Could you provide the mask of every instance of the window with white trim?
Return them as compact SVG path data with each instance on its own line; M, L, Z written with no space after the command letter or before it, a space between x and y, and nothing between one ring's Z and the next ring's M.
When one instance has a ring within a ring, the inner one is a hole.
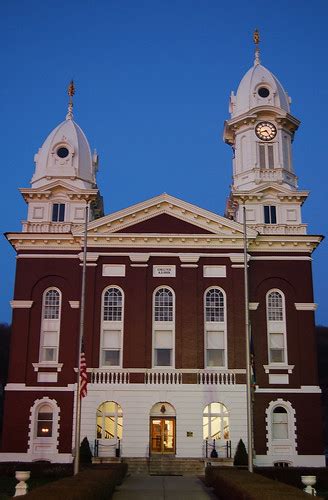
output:
M58 362L59 339L60 335L61 298L61 294L59 290L55 288L51 288L44 291L43 297L40 343L39 362L54 363Z
M110 367L121 367L122 365L123 328L123 298L124 300L123 292L119 287L111 286L104 291L102 301L101 343L100 365Z
M272 439L288 439L288 412L284 407L280 406L276 406L273 410L272 415Z
M276 206L265 206L263 207L264 211L264 223L267 224L275 224L277 223Z
M174 353L175 331L175 299L174 292L167 287L161 287L156 289L153 295L153 367L174 367Z
M36 437L52 437L53 429L53 411L52 407L48 404L44 404L39 407L37 414L37 422Z
M52 221L55 222L63 222L65 219L65 204L63 203L54 203L52 206Z
M274 167L274 145L272 144L267 144L259 143L258 146L259 161L259 165L261 169L267 169L265 168L273 169Z
M269 364L274 364L278 363L285 364L287 363L286 324L285 315L285 302L283 293L279 290L272 290L267 293L266 301L267 321L268 345L268 352Z
M214 287L209 289L205 292L204 301L205 348L205 364L206 368L227 367L227 358L226 345L227 341L226 336L226 305L225 294L221 289Z
M203 439L214 440L226 440L230 439L229 413L225 405L219 402L214 402L216 403L211 403L205 407L203 414Z
M99 406L97 410L96 422L97 426L97 439L109 439L113 440L122 439L123 431L123 414L122 409L120 405L113 401L106 401Z

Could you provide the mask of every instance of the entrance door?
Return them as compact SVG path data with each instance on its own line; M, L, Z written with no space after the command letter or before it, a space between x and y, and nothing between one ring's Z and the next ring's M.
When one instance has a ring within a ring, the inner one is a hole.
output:
M151 453L166 454L175 453L175 418L168 418L155 417L151 418L150 439L150 443Z

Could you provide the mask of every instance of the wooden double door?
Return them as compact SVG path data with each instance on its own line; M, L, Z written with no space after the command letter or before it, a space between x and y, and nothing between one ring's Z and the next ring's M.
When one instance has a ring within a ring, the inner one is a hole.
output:
M175 440L176 424L175 417L151 417L150 424L150 448L151 454L175 454Z

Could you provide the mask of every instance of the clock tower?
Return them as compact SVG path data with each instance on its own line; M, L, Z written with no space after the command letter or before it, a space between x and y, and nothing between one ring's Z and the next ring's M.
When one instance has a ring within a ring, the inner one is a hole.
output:
M227 210L227 216L239 222L243 221L241 205L245 205L247 224L265 234L306 234L306 226L301 221L301 207L309 192L298 190L297 179L294 169L292 155L292 144L295 133L300 123L290 112L291 99L277 78L260 63L259 36L257 29L254 34L255 50L255 58L254 63L241 80L236 94L231 92L229 110L232 117L224 123L224 140L233 148L233 180Z

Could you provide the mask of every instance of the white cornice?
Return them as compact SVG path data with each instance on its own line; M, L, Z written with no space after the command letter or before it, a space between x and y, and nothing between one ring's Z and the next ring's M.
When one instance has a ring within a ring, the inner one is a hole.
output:
M296 310L305 311L316 311L318 304L314 303L294 303Z
M28 309L32 307L33 303L33 301L27 300L11 300L10 303L12 309Z

